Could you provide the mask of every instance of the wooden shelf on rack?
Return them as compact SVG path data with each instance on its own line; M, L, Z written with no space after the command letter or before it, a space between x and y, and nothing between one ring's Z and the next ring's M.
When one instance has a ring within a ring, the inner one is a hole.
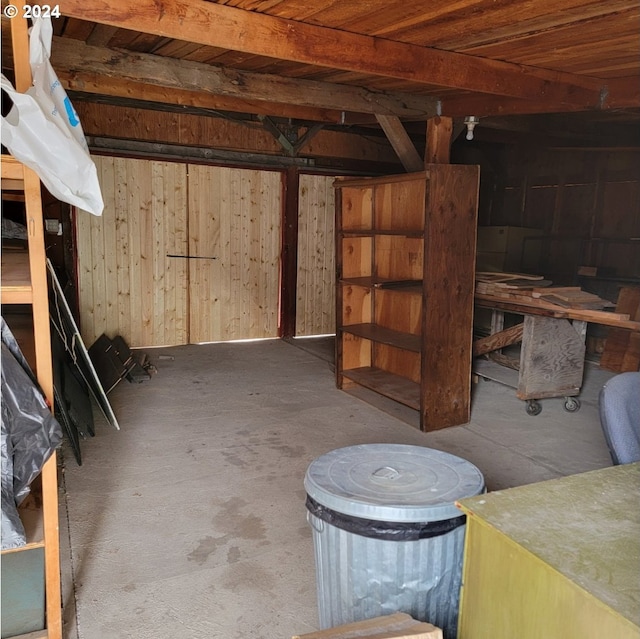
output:
M337 301L336 384L338 388L350 388L359 385L419 411L421 430L435 430L468 422L470 415L471 358L475 248L479 167L432 164L422 172L363 179L343 178L336 179L336 237Z
M343 325L342 331L376 342L381 343L398 348L418 353L421 351L421 336L389 329L372 323L364 323L352 325Z
M346 237L359 236L366 237L376 235L382 236L387 235L404 237L421 238L424 234L424 230L415 230L409 229L405 230L399 229L343 229L340 234Z
M42 468L39 477L31 484L31 492L19 510L26 532L27 545L2 552L3 611L2 618L2 636L29 639L62 639L62 622L59 544L58 495L56 454L55 449ZM1 285L2 305L14 305L15 312L23 312L16 305L28 305L30 309L30 321L20 318L18 322L22 328L32 324L32 334L29 343L34 343L30 359L35 359L37 380L49 404L53 405L53 378L50 337L47 279L41 184L37 174L8 154L0 157L0 170L4 200L24 202L28 252L6 248L2 253L2 280ZM10 24L16 90L24 93L32 84L29 55L28 23L26 18L14 18Z
M19 507L18 511L25 530L26 538L26 545L15 548L11 548L2 550L2 556L9 553L27 550L44 546L44 533L43 512L41 503L33 495L29 495L23 504Z
M28 251L16 250L3 250L1 258L2 284L1 288L2 304L31 304L33 297L30 273L29 256Z
M381 369L373 367L363 367L359 368L343 370L342 373L344 377L349 379L366 388L367 388L416 410L420 410L420 388L419 384L408 379Z
M0 174L3 180L8 180L20 183L20 186L16 185L12 188L23 189L24 173L24 165L16 159L10 155L2 154L0 157ZM3 189L12 187L11 183L3 183Z
M394 280L386 278L372 277L351 277L340 280L340 283L353 286L359 286L367 288L375 288L391 290L396 290L408 293L418 294L422 294L422 284L421 280Z

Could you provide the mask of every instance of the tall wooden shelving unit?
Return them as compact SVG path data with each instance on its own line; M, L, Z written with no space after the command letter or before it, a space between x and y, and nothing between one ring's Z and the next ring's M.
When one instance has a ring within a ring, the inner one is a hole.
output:
M422 430L432 430L467 423L470 418L473 306L479 168L474 166L432 164L423 172L378 178L343 178L337 180L336 226L337 304L336 373L338 388L361 386L418 410Z
M15 612L3 606L2 637L28 637L32 639L60 639L62 635L57 472L55 451L43 467L39 481L41 506L20 509L27 536L27 546L2 552L2 573L3 588L9 592L13 588L31 598L30 607L21 612L23 625L28 628L17 635L6 627L15 616ZM27 252L2 252L1 292L3 309L10 305L30 305L32 312L32 342L34 359L31 363L49 404L53 407L53 383L45 248L40 180L34 172L10 156L3 155L0 163L3 191L24 192L28 246ZM11 22L11 30L16 89L23 93L32 85L31 72L29 63L28 26L25 19L15 18Z

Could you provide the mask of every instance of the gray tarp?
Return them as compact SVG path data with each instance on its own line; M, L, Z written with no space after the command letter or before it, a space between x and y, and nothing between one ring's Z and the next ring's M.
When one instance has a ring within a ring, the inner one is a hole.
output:
M2 549L19 547L26 543L24 529L19 517L17 507L30 492L30 485L61 441L62 431L47 405L33 375L4 319L0 317L2 338L1 351L1 405L2 511L1 531Z

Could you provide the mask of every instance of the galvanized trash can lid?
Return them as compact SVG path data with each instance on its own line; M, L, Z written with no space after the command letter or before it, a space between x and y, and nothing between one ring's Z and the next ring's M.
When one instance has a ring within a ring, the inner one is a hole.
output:
M343 514L370 520L394 522L424 522L445 520L460 516L460 512L455 505L456 500L481 494L484 490L484 477L477 467L462 458L440 451L424 447L398 444L364 444L334 450L315 459L307 469L304 484L308 496L323 506Z

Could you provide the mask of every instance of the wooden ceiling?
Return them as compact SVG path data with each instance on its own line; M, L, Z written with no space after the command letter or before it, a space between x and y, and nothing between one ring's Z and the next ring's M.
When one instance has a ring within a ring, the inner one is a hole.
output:
M376 122L376 116L393 116L405 121L420 121L437 114L460 118L469 115L491 117L518 114L565 113L614 114L617 120L637 121L640 104L640 4L633 0L413 0L113 0L59 0L62 17L54 21L53 65L68 90L99 96L289 118L305 121L344 124Z

